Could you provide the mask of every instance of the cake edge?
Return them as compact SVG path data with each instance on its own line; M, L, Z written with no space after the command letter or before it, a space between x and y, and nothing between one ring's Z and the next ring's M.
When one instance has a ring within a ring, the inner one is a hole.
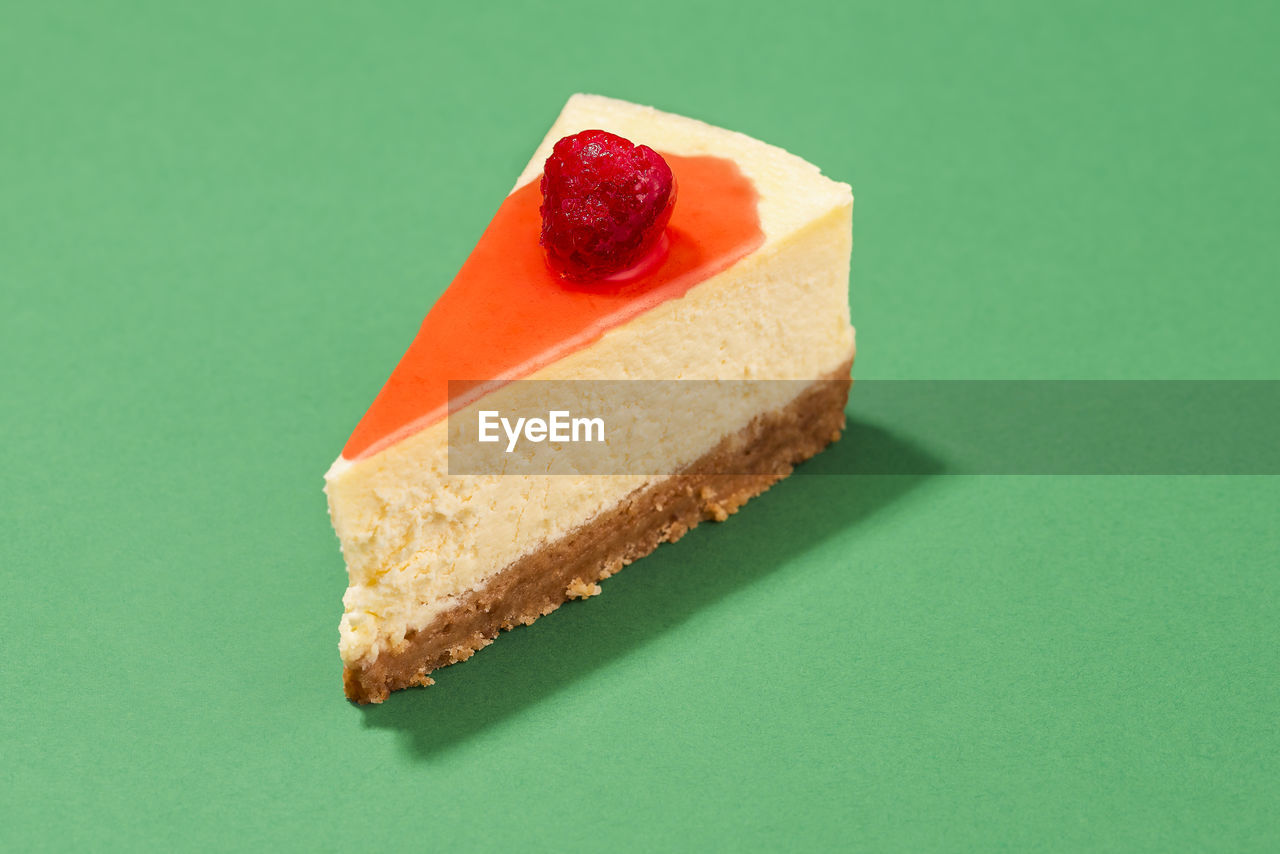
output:
M844 409L851 384L852 356L835 371L813 382L785 407L757 415L744 429L724 437L713 449L680 472L641 488L564 536L529 553L500 570L425 627L407 634L403 644L368 661L343 666L345 696L359 704L382 703L393 690L434 684L430 672L467 659L494 640L502 630L530 624L572 598L586 598L601 591L597 583L666 542L674 542L703 520L723 521L745 503L791 473L795 465L815 455L838 438L845 424ZM749 458L752 474L716 474L745 468Z

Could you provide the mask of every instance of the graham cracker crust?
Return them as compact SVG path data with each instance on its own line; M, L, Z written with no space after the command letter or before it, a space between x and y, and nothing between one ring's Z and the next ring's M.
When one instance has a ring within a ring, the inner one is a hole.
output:
M560 539L515 561L424 629L409 633L400 647L361 664L343 668L345 696L361 704L383 702L392 690L433 684L429 674L436 669L463 660L493 641L501 630L531 623L571 598L585 598L600 592L598 583L665 542L674 542L703 520L723 521L749 500L791 473L793 467L838 439L845 423L844 410L850 386L851 359L834 373L813 383L785 408L759 415L739 433L725 437L715 448L686 469L635 492L614 507ZM716 474L749 469L752 474Z

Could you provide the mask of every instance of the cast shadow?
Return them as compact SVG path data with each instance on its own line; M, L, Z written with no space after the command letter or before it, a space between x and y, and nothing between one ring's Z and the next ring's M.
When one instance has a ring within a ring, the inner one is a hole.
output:
M467 662L435 672L436 686L396 692L384 704L359 707L365 727L401 731L411 755L425 761L466 743L474 735L540 702L590 672L637 650L701 610L758 579L819 542L897 504L929 478L946 470L944 464L924 449L877 426L850 417L844 438L798 468L794 475L748 503L725 528L707 522L688 534L676 545L665 545L603 584L604 594L584 602L570 602L530 626L507 632Z

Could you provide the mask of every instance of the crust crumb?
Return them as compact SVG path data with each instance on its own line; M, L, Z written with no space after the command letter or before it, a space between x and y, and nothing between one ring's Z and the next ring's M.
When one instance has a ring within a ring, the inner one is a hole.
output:
M579 578L575 578L566 589L566 595L572 599L585 599L599 594L603 591L598 583L588 583Z

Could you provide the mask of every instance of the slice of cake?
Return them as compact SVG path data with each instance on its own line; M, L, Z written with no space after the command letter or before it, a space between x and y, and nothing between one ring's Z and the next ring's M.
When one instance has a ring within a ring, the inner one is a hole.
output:
M346 694L358 702L380 702L394 689L431 683L430 671L467 658L506 628L531 622L569 599L598 593L598 582L706 519L722 520L840 435L854 349L848 295L852 192L795 155L743 135L646 107L597 96L574 95L567 104L451 285L427 314L415 339L326 475L329 510L350 573L340 640ZM696 394L681 406L642 408L648 439L609 451L644 463L633 470L571 474L488 471L450 475L449 425L521 405L531 381L731 381L739 384L730 402Z

